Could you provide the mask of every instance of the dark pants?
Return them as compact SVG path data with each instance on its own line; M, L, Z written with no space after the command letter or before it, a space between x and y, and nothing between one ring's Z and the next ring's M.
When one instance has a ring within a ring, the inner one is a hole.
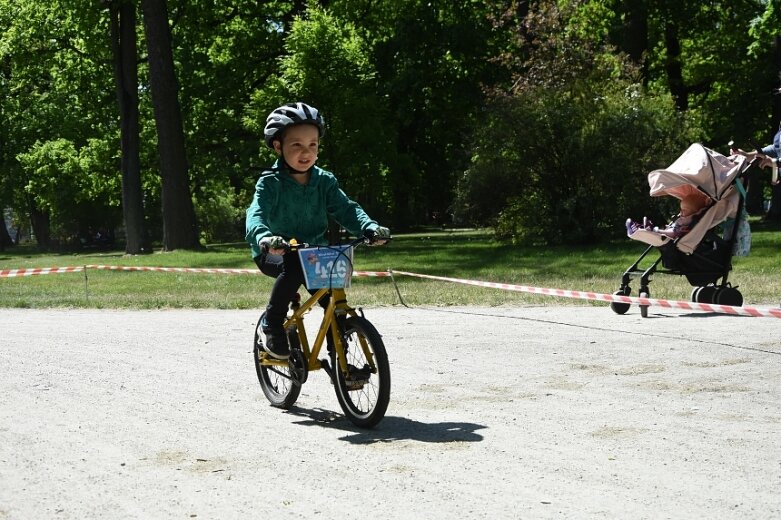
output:
M281 332L283 323L286 316L289 303L304 282L304 276L300 261L296 253L291 253L283 255L277 255L264 253L254 258L255 263L264 274L276 279L266 309L266 328ZM324 296L318 303L325 309L328 304L328 296ZM312 294L317 291L308 291Z

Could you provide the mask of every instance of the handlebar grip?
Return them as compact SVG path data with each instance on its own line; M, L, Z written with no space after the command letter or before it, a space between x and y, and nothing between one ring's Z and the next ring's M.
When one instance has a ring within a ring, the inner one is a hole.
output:
M295 239L291 239L289 242L284 240L283 239L281 247L275 248L273 249L282 249L286 252L290 251L292 248L300 246ZM271 247L269 243L261 241L259 245L263 253L267 253L270 251Z
M363 242L369 245L371 245L381 241L384 242L388 242L392 240L392 236L382 237L378 238L376 232L373 230L365 230L364 235L357 240L359 242Z

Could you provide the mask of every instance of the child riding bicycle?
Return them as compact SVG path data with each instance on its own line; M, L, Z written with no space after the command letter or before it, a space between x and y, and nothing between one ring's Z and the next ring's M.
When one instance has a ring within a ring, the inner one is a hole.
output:
M246 239L250 245L254 261L263 273L276 279L272 289L261 329L266 338L262 348L275 359L287 359L290 353L283 325L289 303L304 281L304 275L297 255L285 254L288 241L294 238L299 242L311 245L327 245L326 235L329 215L352 234L371 236L379 246L391 237L389 229L381 226L367 215L360 205L350 199L340 188L337 180L333 174L316 166L320 139L324 132L324 120L317 109L304 103L299 102L283 105L272 111L267 118L264 133L265 143L274 150L278 158L271 170L263 173L257 182L253 200L246 213Z

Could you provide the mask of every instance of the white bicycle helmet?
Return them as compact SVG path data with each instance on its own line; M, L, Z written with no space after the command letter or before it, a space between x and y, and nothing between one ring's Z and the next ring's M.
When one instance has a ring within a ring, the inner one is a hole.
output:
M324 121L317 109L305 103L299 102L282 105L271 112L267 118L264 133L264 137L266 144L273 149L273 141L279 138L280 134L289 126L300 124L312 124L317 127L321 138L324 133Z

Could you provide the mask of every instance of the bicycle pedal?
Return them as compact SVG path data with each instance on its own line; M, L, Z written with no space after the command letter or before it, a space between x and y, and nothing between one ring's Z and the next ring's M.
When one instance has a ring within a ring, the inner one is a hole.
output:
M360 369L359 369L349 364L348 374L345 378L345 385L348 390L361 390L369 380L372 373L371 368L367 365Z
M369 380L372 374L371 368L367 365L360 369L349 364L349 369L348 374L346 380L352 381L365 382Z
M367 381L363 380L359 381L345 381L345 387L346 387L348 391L355 391L363 389L364 386Z

